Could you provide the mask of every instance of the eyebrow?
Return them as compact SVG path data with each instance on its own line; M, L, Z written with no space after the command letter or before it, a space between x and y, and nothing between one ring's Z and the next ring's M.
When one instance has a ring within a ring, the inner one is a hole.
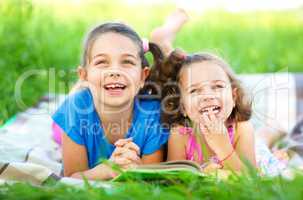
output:
M127 54L122 54L123 57L131 57L135 59L137 59L137 56L135 56L131 54L125 53Z
M123 57L132 57L136 59L137 59L137 57L131 54L125 53L127 54L122 54ZM100 56L108 56L104 53L100 53L98 54L97 54L94 56L93 56L92 60L93 59Z
M186 90L190 89L197 86L201 84L202 83L197 83L193 84L186 88ZM207 81L208 82L224 82L224 83L227 81L221 80L210 80L212 81ZM205 82L206 82L206 81L205 81Z
M95 56L93 56L92 60L93 59L100 56L106 56L106 54L102 53L98 53L100 54L96 54Z
M190 89L199 85L201 83L196 83L194 84L193 84L186 88L186 90Z

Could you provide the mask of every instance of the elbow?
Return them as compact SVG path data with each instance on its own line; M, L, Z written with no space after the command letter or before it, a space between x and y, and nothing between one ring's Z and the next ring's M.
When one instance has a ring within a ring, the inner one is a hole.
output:
M81 174L78 172L74 172L66 170L64 170L64 175L63 173L64 177L77 178L81 178Z
M80 179L82 178L80 174L78 172L76 173L71 174L67 177Z
M67 177L79 179L83 179L84 175L84 174L80 172L75 172L77 173L73 173L67 176Z

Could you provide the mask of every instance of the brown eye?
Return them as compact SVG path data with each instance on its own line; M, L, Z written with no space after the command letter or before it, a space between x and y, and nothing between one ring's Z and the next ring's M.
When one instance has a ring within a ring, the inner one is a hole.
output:
M106 60L96 60L94 63L95 66L103 67L109 64L108 63Z
M97 61L94 63L95 65L107 63L103 60L101 61Z
M124 59L123 64L134 66L135 64L136 63L131 60L125 60Z
M220 84L216 84L215 87L218 88L224 88L224 85Z
M213 85L212 84L212 89L216 90L217 89L223 89L227 86L223 83L217 83Z
M192 94L198 91L196 90L198 89L193 89L191 90L190 91L191 95Z

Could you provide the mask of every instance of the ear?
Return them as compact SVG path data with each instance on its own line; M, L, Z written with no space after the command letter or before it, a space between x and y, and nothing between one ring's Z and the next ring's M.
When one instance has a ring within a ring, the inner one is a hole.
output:
M145 81L149 75L150 74L150 70L149 67L145 67L142 69L141 76L141 80L142 86L140 87L143 87Z
M232 91L232 95L234 103L234 105L237 103L235 102L237 98L238 94L238 88L233 88Z
M183 103L181 101L180 103L180 110L181 114L185 117L187 116L185 108Z
M180 103L180 110L181 114L185 117L187 117L187 113L183 102L183 99L182 94L179 101Z
M77 72L80 80L87 80L87 72L85 68L81 66L80 65L77 69Z

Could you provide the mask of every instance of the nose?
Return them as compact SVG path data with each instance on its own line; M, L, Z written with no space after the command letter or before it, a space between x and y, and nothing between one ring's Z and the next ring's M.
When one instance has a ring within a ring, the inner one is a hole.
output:
M106 73L108 77L115 78L119 78L121 75L121 71L119 67L120 66L115 65L111 66L109 69L108 67L107 73Z
M215 99L216 97L216 95L215 90L214 92L210 86L206 86L208 87L204 87L200 94L201 99L203 102L207 101L211 101Z
M113 78L117 78L120 77L120 73L117 71L113 71L109 73L109 76Z
M216 97L214 94L201 94L201 100L204 102L211 101L217 98Z

